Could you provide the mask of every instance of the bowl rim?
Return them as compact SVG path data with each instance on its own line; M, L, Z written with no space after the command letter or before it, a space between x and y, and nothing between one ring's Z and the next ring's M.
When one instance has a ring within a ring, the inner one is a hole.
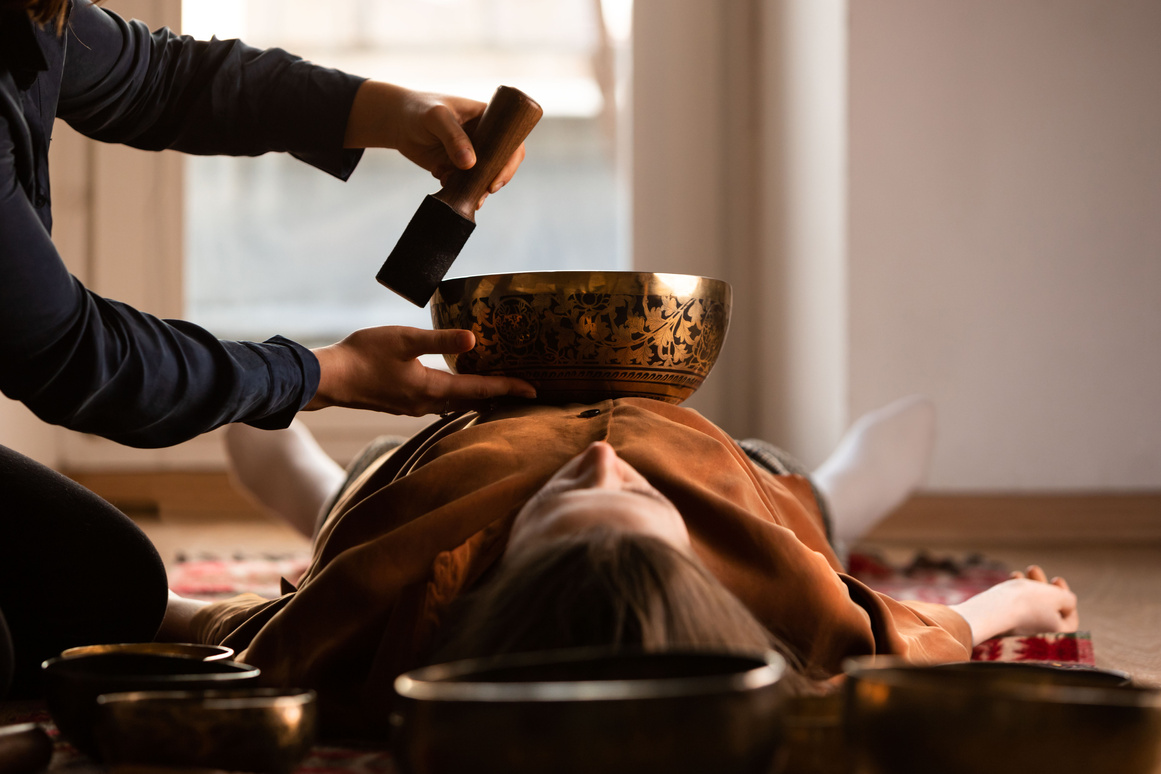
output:
M120 643L105 643L76 646L65 649L58 656L63 659L71 659L94 655L103 655L117 653L136 655L157 655L206 661L230 660L235 654L234 649L220 645L211 645L196 643L122 642ZM199 656L192 652L186 654L177 651L181 648L206 651L208 655ZM156 651L150 648L156 646ZM98 650L106 648L112 650Z
M947 694L1043 704L1161 708L1161 689L1133 684L1098 686L984 682L973 681L959 674L949 679L938 679L939 675L953 674L939 669L949 664L912 665L895 659L877 663L871 659L852 659L843 665L851 690L860 683L885 685L892 688L937 694ZM1055 667L1049 662L969 662L950 662L950 664L979 664L1004 663L1031 668L1058 669L1062 672L1072 671L1064 667ZM1114 675L1125 674L1115 670L1093 668L1089 671ZM1078 669L1073 673L1084 673Z
M620 279L645 278L664 278L669 277L679 279L683 285L691 280L715 283L727 288L731 287L730 282L716 277L678 272L666 272L624 269L561 269L559 270L534 270L511 272L493 272L482 274L453 276L442 279L438 286L462 282L502 279L530 279L536 277L543 277L547 279L575 278L580 279L597 275L605 275Z
M111 692L97 696L97 705L111 709L116 706L137 705L190 705L200 708L217 710L266 708L314 704L317 700L317 693L310 689L266 687L196 690L146 690Z
M71 657L55 656L40 663L42 672L50 674L65 672L80 679L92 681L111 680L148 680L160 683L186 681L194 678L201 679L239 680L256 678L261 675L261 670L256 666L232 660L202 660L184 656L142 653L97 653ZM130 671L110 673L95 673L84 670L81 665L86 661L105 660L111 656L125 656L149 659L170 659L177 661L207 664L212 667L229 666L227 670L163 674L147 674Z
M782 655L772 650L761 653L721 650L672 650L652 652L622 649L582 648L467 659L422 667L405 673L395 679L395 690L401 697L424 702L563 702L618 701L701 696L729 691L752 691L776 685L786 673L787 663ZM488 669L563 664L587 660L644 656L745 659L754 663L752 667L742 671L692 677L664 678L636 678L609 680L566 680L511 682L489 681L464 681L453 679Z

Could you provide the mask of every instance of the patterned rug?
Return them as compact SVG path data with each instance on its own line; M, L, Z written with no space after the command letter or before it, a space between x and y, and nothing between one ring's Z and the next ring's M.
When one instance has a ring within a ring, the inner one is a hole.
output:
M956 604L1009 578L1010 568L976 553L955 557L935 557L920 551L904 563L892 563L880 555L872 553L852 553L847 560L850 574L875 590L897 599ZM1095 666L1095 660L1091 638L1088 632L1000 637L985 641L973 649L972 659L982 661L1020 661Z

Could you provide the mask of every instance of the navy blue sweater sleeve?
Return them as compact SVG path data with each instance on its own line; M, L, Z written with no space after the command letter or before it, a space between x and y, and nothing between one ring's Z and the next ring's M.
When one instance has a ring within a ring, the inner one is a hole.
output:
M151 150L174 149L193 154L257 155L270 151L285 151L344 180L350 176L363 151L342 148L347 118L356 91L365 79L313 64L279 49L259 50L236 40L197 41L162 28L153 33L140 21L126 21L112 12L78 1L68 23L68 38L58 114L77 130L93 138Z
M203 329L185 322L162 320L91 293L69 274L16 178L9 124L0 116L0 298L0 389L10 398L22 401L43 420L143 448L172 445L229 422L242 420L261 427L284 427L317 390L319 371L316 357L298 344L279 338L263 343L219 341Z
M285 427L318 389L319 361L304 347L279 337L263 343L220 341L192 323L162 320L89 292L70 274L52 243L37 181L47 172L32 161L40 124L51 125L50 103L32 99L11 74L0 73L0 392L22 402L45 421L143 448L173 445L228 422L241 421L261 427ZM60 113L92 137L150 148L170 147L191 152L247 154L284 149L339 177L349 173L359 156L341 149L342 132L359 79L316 68L281 52L263 53L234 42L199 44L163 31L156 33L80 2L72 15L63 77L52 61L40 79L61 79Z

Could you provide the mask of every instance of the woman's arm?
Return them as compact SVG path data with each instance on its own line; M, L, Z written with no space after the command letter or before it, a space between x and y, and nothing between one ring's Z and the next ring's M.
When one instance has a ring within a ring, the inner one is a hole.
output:
M993 637L1008 634L1022 635L1049 632L1075 632L1078 626L1077 598L1063 578L1053 578L1050 582L1040 566L1030 566L1026 573L1014 572L1012 578L951 607L967 621L971 629L973 646Z
M194 641L192 622L197 612L207 606L209 602L181 597L170 589L166 611L160 628L155 638L157 642L190 642Z

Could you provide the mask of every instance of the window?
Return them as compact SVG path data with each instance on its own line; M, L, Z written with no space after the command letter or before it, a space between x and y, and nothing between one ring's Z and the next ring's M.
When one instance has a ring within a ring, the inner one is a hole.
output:
M528 156L513 184L491 198L477 217L477 228L450 272L451 276L541 269L628 268L627 186L622 182L616 75L625 59L630 0L332 0L183 0L182 31L197 37L237 37L259 47L277 45L321 64L415 88L487 99L501 83L519 88L541 103L546 113L527 142ZM185 161L185 315L227 338L260 339L280 332L309 345L334 341L356 328L390 323L430 327L429 314L380 286L373 278L425 195L437 191L440 183L393 151L370 150L346 184L279 153L256 158L190 157Z
M752 272L769 258L760 242L749 243L751 209L723 203L762 201L764 188L749 184L750 177L779 191L778 167L763 171L760 127L740 131L736 118L765 105L748 85L764 67L755 45L769 35L753 23L757 3L673 3L668 0L528 0L491 6L521 8L521 25L567 5L584 14L591 54L604 64L599 69L578 54L573 60L591 98L599 85L599 114L570 118L532 78L550 75L546 65L515 81L505 73L484 77L482 66L447 66L448 73L479 75L483 100L503 81L530 92L548 111L529 141L530 154L516 182L490 201L452 274L478 272L468 262L476 252L485 270L519 271L515 256L482 247L488 235L516 242L515 229L536 216L553 241L537 248L541 266L559 253L583 254L581 268L620 266L716 276L733 282L739 298L764 298L782 289ZM220 275L198 269L183 245L198 229L194 204L185 206L183 189L195 163L216 161L87 141L59 123L54 132L53 154L69 153L69 161L53 164L57 242L69 241L79 275L94 291L164 317L197 317L222 337L262 338L273 333L295 333L294 323L310 314L289 301L274 323L254 323L268 277L257 279L260 293L238 292L239 332L219 327L197 308L192 274L202 271L201 283L231 291L233 266L223 262ZM771 436L761 410L765 393L745 394L754 368L778 375L780 361L761 346L768 321L754 319L738 304L726 353L690 405L734 432ZM333 58L274 32L242 29L258 6L254 0L106 0L104 7L151 25L180 27L183 3L190 33L226 37L243 33L254 43L275 42L322 63L344 66L373 77L380 73ZM549 162L549 129L560 123L562 131L586 124L611 183L595 200L616 212L604 247L575 248L593 242L585 227L556 233L553 217L568 227L584 222L572 200L579 190L570 179L557 176L554 189L531 181L538 166L550 171L567 165ZM133 450L86 435L62 431L55 463L75 470L217 468L223 463L216 432L169 449ZM385 203L375 215L398 217L396 224L375 226L375 246L351 271L359 290L427 326L427 315L375 283L374 275L423 196L436 190L437 181L407 164L403 168L415 192L393 213ZM338 409L300 415L334 458L349 461L375 433L411 433L431 420ZM312 284L355 263L353 238L345 234L305 262ZM431 27L446 33L438 14L466 14L476 0L376 0L375 5L399 9L397 19L431 6ZM288 163L310 183L353 190L373 166L365 162L345 186L294 160ZM266 210L250 209L252 215L235 217L267 240L280 234ZM285 0L264 17L284 25L293 13L325 4ZM394 79L423 87L449 75L417 67ZM282 208L297 200L313 221L316 205L305 192L272 206L280 218L293 221ZM432 44L427 63L471 47ZM270 265L279 274L303 274L284 257ZM374 314L373 324L402 322L389 307ZM239 159L236 171L279 160L275 154L255 160ZM538 209L526 216L515 203L521 193ZM350 4L328 3L327 25ZM236 248L224 226L213 226L225 248ZM216 9L227 14L211 24L195 14ZM305 341L332 339L358 322L334 334L312 333ZM239 265L255 262L260 256L240 253ZM570 92L561 76L554 76L561 95ZM366 160L395 154L372 150ZM779 308L765 304L760 310L772 316ZM633 75L626 66L632 45ZM340 45L333 53L354 56ZM307 28L325 27L317 18Z

